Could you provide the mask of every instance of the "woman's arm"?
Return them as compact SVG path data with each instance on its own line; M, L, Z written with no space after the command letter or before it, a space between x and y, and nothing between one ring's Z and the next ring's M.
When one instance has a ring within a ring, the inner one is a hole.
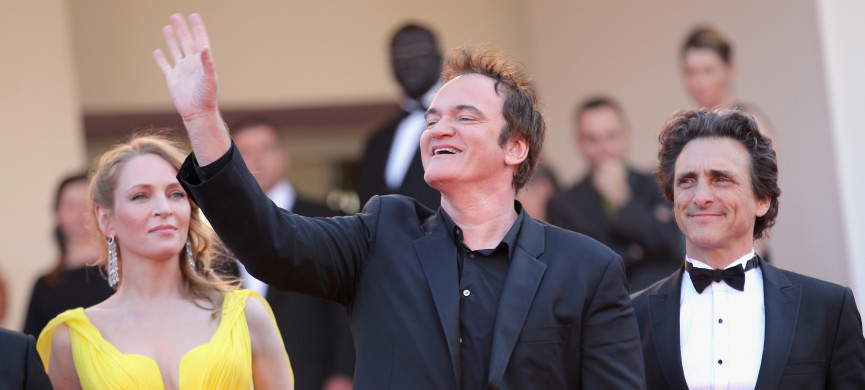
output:
M68 326L64 324L60 324L54 329L48 366L46 367L54 390L79 390L82 388L79 381L72 357L70 334Z
M245 308L246 319L249 330L252 355L253 385L257 389L293 389L294 380L293 374L283 342L269 308L257 296L252 299L248 299Z

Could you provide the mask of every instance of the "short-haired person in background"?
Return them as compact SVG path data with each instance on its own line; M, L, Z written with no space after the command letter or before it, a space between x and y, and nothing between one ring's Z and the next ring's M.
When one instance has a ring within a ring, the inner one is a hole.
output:
M103 254L98 263L107 267L108 283L118 291L105 301L87 309L79 308L64 312L49 323L39 337L37 348L55 388L128 389L180 388L213 389L291 389L293 380L290 365L271 312L263 298L250 290L239 290L211 269L220 258L215 256L212 232L176 178L184 153L166 139L156 136L136 136L129 142L118 145L101 156L92 171L89 190L91 217L98 228Z
M434 211L410 198L398 195L372 197L360 215L332 218L306 218L278 208L262 193L230 138L218 108L217 77L203 21L197 14L190 15L191 31L182 16L176 13L163 31L174 62L172 66L161 50L153 52L195 148L178 175L222 238L252 274L273 286L340 302L349 308L357 349L354 389L644 389L643 365L636 325L625 284L624 267L619 256L593 239L531 219L514 197L531 177L539 156L546 128L536 97L519 67L492 52L464 49L449 54L442 86L426 112L426 127L420 139L425 181L441 193L441 207Z
M676 221L686 238L686 255L682 269L634 297L633 304L638 316L649 389L865 389L865 344L860 316L851 289L779 269L763 261L755 254L754 241L771 228L778 213L780 191L776 159L771 140L760 133L752 117L738 110L717 110L697 109L675 113L661 131L657 179L666 197L673 202Z
M98 267L91 267L99 257L100 247L87 227L88 219L87 193L88 189L87 177L84 173L69 176L63 179L58 186L53 204L56 222L54 238L59 252L56 264L52 270L38 279L33 288L26 316L23 333L37 336L51 319L69 309L92 306L110 297L115 292L100 275Z
M701 107L710 109L721 108L737 108L751 115L755 120L762 134L771 138L775 134L768 121L760 110L754 105L738 100L733 93L733 79L736 70L733 60L733 48L728 39L715 29L708 27L698 27L689 34L681 48L681 56L682 72L687 90L692 99Z
M549 222L557 226L587 235L610 247L624 259L630 291L639 291L664 277L681 265L680 259L684 253L684 243L672 217L670 205L663 196L652 176L638 172L627 164L626 155L632 136L630 126L621 106L612 99L604 97L594 97L585 101L576 108L573 118L576 146L589 165L589 173L574 186L557 194L548 204Z
M360 174L357 189L361 204L365 204L374 195L401 194L415 199L434 211L440 205L440 193L423 180L423 167L419 150L419 138L425 127L424 114L435 94L441 72L442 56L435 34L429 28L416 24L405 24L395 32L390 43L390 57L393 74L404 96L400 109L396 116L376 130L367 142L360 165Z
M241 267L241 275L245 287L253 290L265 297L272 309L285 344L286 351L292 359L292 367L296 374L295 389L300 390L351 390L354 365L354 351L345 308L338 304L297 293L279 291L251 276L245 269ZM264 118L245 118L232 126L231 135L237 148L259 185L276 206L302 216L313 217L328 217L339 214L322 204L316 203L301 196L285 176L291 165L292 156L284 143L276 123Z

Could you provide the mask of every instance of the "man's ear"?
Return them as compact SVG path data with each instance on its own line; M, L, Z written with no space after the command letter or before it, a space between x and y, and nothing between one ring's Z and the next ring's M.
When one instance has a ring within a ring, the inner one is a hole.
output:
M114 237L115 233L113 225L113 220L111 210L101 206L96 205L95 208L96 217L99 230L107 237Z
M517 166L527 159L529 149L529 145L524 136L515 136L510 138L505 147L506 154L505 159L505 164L511 166Z
M757 218L765 216L769 209L771 204L771 198L766 197L758 200L757 201L756 214L755 212Z

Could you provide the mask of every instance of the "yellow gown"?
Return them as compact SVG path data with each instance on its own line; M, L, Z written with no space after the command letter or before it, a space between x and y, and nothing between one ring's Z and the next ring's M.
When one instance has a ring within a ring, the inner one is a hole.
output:
M155 361L147 356L121 353L111 344L104 339L87 317L83 308L77 308L62 313L48 323L41 333L37 342L37 348L45 369L49 369L50 352L54 330L59 323L69 326L72 355L77 374L83 389L115 389L119 390L140 389L164 389L163 379ZM185 354L180 360L179 375L179 389L253 389L250 337L245 315L246 300L250 297L260 300L275 321L270 307L260 295L251 290L239 290L226 293L219 326L209 343L196 347ZM289 364L288 368L293 382L294 378Z

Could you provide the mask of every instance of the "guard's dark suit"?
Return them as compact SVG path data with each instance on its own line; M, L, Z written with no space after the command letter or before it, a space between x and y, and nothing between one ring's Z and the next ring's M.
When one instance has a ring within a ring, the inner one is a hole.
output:
M367 143L361 163L361 170L357 189L361 204L365 204L374 195L399 194L407 196L434 210L439 207L441 199L440 193L428 185L425 181L420 151L417 147L400 188L396 190L389 189L386 183L385 171L391 148L399 123L409 114L402 110L396 117L376 131Z

